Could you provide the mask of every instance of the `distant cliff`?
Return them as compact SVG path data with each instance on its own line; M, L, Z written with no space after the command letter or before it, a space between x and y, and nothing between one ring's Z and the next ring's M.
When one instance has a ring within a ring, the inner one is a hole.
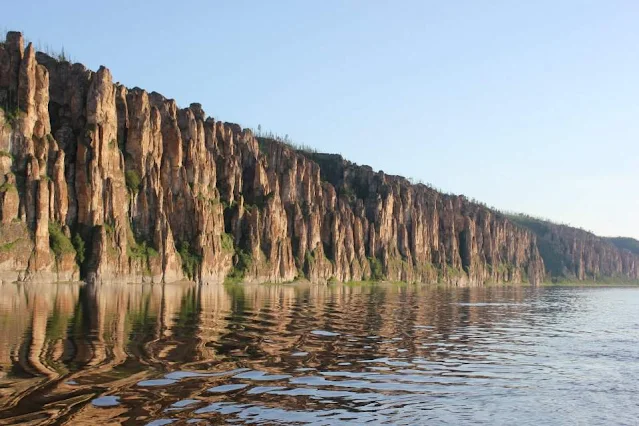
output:
M4 280L63 280L168 282L189 279L206 283L230 281L281 282L304 278L313 282L387 280L475 285L490 282L541 282L547 275L534 231L461 196L444 195L424 185L413 185L407 180L350 163L335 155L300 152L273 139L255 138L250 130L206 116L199 103L180 109L173 100L137 88L129 89L114 83L108 69L101 67L97 72L35 52L31 44L24 48L21 33L10 32L0 50L0 273ZM625 266L609 270L636 280L638 256L624 257Z
M587 231L563 225L559 225L520 214L508 216L512 221L533 231L537 237L537 245L545 265L548 279L555 281L560 280L582 281L586 280L597 281L601 280L634 281L639 278L639 241L629 238L601 238Z
M626 237L610 237L605 239L611 243L618 248L622 250L626 250L631 252L639 256L639 241L635 239Z

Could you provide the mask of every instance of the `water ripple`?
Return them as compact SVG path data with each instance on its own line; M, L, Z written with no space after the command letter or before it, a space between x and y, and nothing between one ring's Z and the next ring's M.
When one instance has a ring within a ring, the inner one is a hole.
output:
M21 423L38 419L61 425L88 422L125 423L134 417L136 424L343 424L514 424L633 424L639 416L637 399L639 370L639 290L634 288L603 289L498 287L466 289L384 285L366 286L116 286L1 286L0 307L0 371L0 423Z

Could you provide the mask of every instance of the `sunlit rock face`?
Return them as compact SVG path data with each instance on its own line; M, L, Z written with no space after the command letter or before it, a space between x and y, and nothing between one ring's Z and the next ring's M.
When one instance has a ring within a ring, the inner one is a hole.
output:
M303 278L320 283L331 281L390 280L476 285L488 282L541 282L546 274L534 233L509 221L506 217L459 196L444 195L431 188L344 161L340 156L303 152L273 140L255 137L250 130L206 116L199 103L180 109L172 99L137 88L129 89L115 83L110 71L102 66L97 72L35 52L31 44L25 48L21 33L10 32L0 48L0 181L1 245L10 249L0 251L0 271L4 280L66 281L84 279L93 282L133 281L154 283L190 280L214 284L229 280L247 282L285 282ZM637 278L637 256L619 256L623 266L599 269Z

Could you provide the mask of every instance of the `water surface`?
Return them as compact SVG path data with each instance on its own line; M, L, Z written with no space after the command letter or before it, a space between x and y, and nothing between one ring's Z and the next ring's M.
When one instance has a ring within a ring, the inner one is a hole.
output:
M284 285L244 286L133 285L107 286L2 284L0 290L0 424L284 424L466 424L637 424L639 401L639 288L495 287L465 289L393 285L319 287Z

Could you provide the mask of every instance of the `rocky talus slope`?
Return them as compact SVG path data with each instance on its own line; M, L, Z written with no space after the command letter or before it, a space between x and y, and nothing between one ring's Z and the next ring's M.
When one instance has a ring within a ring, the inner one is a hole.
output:
M160 94L114 84L110 71L102 66L97 72L35 52L31 43L25 49L22 34L10 32L0 50L0 276L4 280L58 281L83 279L93 282L169 282L187 279L210 283L226 281L284 282L303 277L313 282L379 279L473 285L489 282L540 282L547 275L534 232L499 214L459 196L444 195L424 185L411 185L406 179L349 163L337 156L299 152L278 141L254 137L250 130L206 116L199 103L182 108ZM637 255L616 271L637 279Z

